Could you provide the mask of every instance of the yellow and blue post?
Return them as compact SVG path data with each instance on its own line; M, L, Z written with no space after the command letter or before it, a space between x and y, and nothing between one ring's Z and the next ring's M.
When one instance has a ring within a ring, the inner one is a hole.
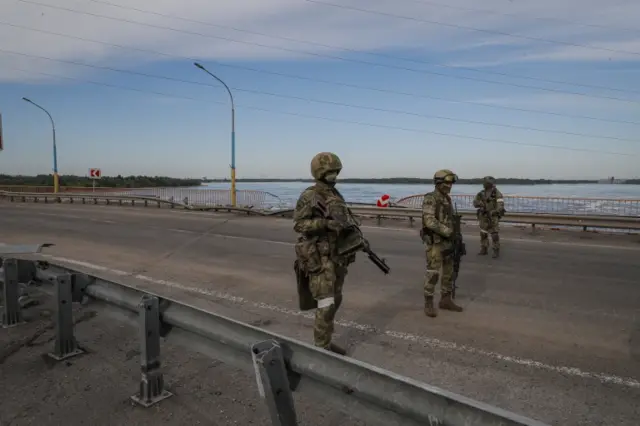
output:
M53 119L50 113L46 109L27 98L23 96L23 100L30 103L45 112L51 121L53 138L53 171L54 189L54 193L59 193L59 179L57 161L57 154L56 137L55 124Z
M202 70L214 78L218 81L224 86L228 93L230 97L231 103L231 134L231 203L233 207L236 207L236 173L235 166L235 108L233 96L230 89L227 84L218 77L209 71L202 65L196 62L193 64L198 68Z
M232 99L232 119L231 142L231 203L233 207L236 207L236 180L235 157L235 108Z

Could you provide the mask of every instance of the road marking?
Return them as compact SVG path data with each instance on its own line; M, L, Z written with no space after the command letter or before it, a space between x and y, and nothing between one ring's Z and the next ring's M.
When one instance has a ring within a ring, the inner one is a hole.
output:
M36 215L53 217L60 218L67 218L83 220L88 220L93 222L102 223L112 224L116 224L117 222L109 220L90 218L86 218L88 217L74 215L64 214L47 213L39 212L35 212Z
M343 327L371 333L376 333L396 339L421 344L436 349L453 351L481 356L504 362L540 370L544 370L568 376L596 380L603 384L607 383L632 388L640 388L640 381L630 377L624 377L603 373L585 371L575 367L550 365L534 360L507 355L433 338L392 330L381 330L374 326L351 321L337 320L336 324ZM239 296L235 296L229 293L187 286L182 284L138 274L134 275L120 270L98 265L92 263L46 254L41 256L57 261L123 276L129 275L143 281L193 293L203 294L217 299L224 300L237 304L249 305L255 308L277 312L286 315L314 319L314 313L297 311L282 307L261 302L254 302Z

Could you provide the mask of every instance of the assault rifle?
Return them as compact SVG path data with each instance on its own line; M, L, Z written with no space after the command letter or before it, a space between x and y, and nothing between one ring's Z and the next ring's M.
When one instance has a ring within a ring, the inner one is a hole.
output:
M338 221L343 227L338 236L338 254L342 256L350 254L360 250L367 254L370 261L374 263L384 274L389 274L390 269L385 260L381 258L371 250L369 243L364 237L358 225L347 217L342 217L342 214L332 214L326 204L319 200L316 200L316 207L325 219Z
M453 270L452 298L455 299L457 285L456 282L460 267L461 257L466 255L466 248L461 231L461 216L458 212L456 204L453 217Z

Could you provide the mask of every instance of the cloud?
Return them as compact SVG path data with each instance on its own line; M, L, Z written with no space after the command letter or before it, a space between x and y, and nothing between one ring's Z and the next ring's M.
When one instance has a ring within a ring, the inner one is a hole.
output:
M551 38L575 43L596 45L608 48L640 52L640 31L631 30L640 14L640 2L609 4L600 0L585 0L520 2L501 0L486 0L480 7L497 13L478 12L478 2L471 0L457 0L455 4L417 0L327 0L344 6L377 11L382 14L366 13L311 3L303 0L239 0L220 2L205 0L106 0L119 5L221 25L217 27L130 10L88 0L5 0L0 5L1 22L137 48L155 50L174 55L223 60L264 60L319 59L293 50L346 55L342 50L326 46L331 45L363 51L378 51L394 49L411 49L455 55L457 64L480 60L489 66L514 61L603 61L640 59L640 55L618 53L561 45L462 28L469 27L536 38ZM59 59L98 63L115 62L141 63L162 57L25 30L0 24L0 48ZM8 65L26 66L26 59L18 60L14 55L0 54L0 80L20 80L42 78L2 67ZM228 27L318 43L307 44L233 30ZM33 2L97 15L90 16L38 5ZM431 21L427 23L385 16L384 13ZM61 65L65 75L86 72ZM127 23L100 17L104 16L138 22L146 25ZM586 26L556 21L569 20L596 24ZM546 15L553 20L537 19ZM173 31L156 27L171 27Z

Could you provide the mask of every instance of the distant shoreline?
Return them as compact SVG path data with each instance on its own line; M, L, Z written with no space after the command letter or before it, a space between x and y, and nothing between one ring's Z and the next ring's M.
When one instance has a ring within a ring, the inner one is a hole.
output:
M601 182L597 180L560 180L538 179L498 178L496 178L496 183L500 185L539 185L562 184L608 184L608 182ZM378 179L370 178L346 178L339 179L339 183L358 184L389 184L418 185L433 184L433 179L409 178L382 178ZM312 183L313 179L271 179L265 178L261 179L257 178L253 179L246 179L235 179L239 183ZM481 185L483 182L482 178L474 178L470 179L462 179L458 180L457 184L477 185ZM230 179L208 179L204 183L230 183ZM640 184L640 179L623 182L627 184L631 183Z
M103 176L95 181L96 187L111 188L185 187L195 187L210 183L221 183L230 184L230 179L178 178L159 176ZM630 179L625 181L593 180L584 179L580 180L572 179L534 179L512 178L496 178L496 184L501 185L521 185L526 186L560 184L578 185L583 184L640 184L640 179ZM350 184L384 184L407 185L432 185L433 181L429 178L394 177L396 178L347 178L339 179L339 183ZM53 175L26 176L6 175L0 174L0 186L53 186ZM86 176L60 175L60 187L92 187L94 182ZM241 183L313 183L312 179L245 178L240 178L235 181ZM472 178L468 179L460 179L457 184L470 185L482 185L482 178Z

